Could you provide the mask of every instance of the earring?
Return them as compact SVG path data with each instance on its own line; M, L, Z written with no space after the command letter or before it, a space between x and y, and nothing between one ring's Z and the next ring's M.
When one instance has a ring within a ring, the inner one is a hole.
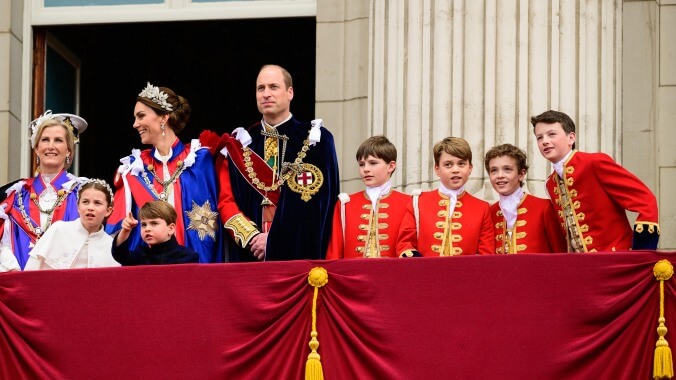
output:
M162 135L164 138L165 134L165 128L164 124L162 124L160 126L162 131Z
M39 156L36 155L36 165L39 165L40 164L40 160Z
M66 165L69 165L70 163L70 158L68 155L65 160Z

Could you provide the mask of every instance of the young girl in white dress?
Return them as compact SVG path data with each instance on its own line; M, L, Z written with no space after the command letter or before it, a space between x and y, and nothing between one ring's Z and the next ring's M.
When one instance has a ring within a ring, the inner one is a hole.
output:
M73 221L58 221L53 224L38 241L32 251L24 270L34 270L80 268L106 267L121 266L113 258L111 253L112 237L105 232L103 228L105 220L111 213L113 209L113 193L111 187L102 179L89 179L82 183L78 193L78 208L79 218Z

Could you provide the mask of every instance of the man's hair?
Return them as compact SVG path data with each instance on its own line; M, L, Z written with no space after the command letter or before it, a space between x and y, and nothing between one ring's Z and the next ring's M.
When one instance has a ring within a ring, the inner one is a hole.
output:
M503 145L496 146L492 148L486 153L484 162L486 170L490 175L490 169L489 164L492 159L504 156L510 157L514 159L516 163L518 173L528 170L527 160L527 156L525 152L517 147L511 144L501 144ZM523 181L521 181L519 185L523 186Z
M366 159L369 155L383 160L387 163L394 161L396 162L397 156L397 150L394 144L393 144L383 135L376 135L378 136L373 136L365 140L358 148L356 154L356 160Z
M574 123L572 119L566 114L562 112L552 110L548 110L536 116L532 116L530 120L534 129L537 123L553 124L559 122L563 130L567 135L576 132L576 128ZM575 142L571 148L575 149Z
M284 82L286 86L286 89L293 87L293 82L291 74L283 67L275 64L265 64L267 65L263 65L259 71L259 75L264 69L274 67L280 69L281 72L283 76Z
M158 200L148 202L142 206L138 213L138 217L142 220L147 219L156 219L158 218L163 220L168 224L176 223L177 217L177 213L172 205L165 201Z
M467 141L461 138L455 137L447 137L433 146L433 151L435 166L439 166L439 161L441 156L444 152L458 158L463 159L468 161L471 166L472 162L472 151Z

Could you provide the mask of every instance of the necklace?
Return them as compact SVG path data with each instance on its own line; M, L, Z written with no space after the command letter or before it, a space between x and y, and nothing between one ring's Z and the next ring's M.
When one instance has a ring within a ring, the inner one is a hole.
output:
M244 162L248 176L253 181L251 181L258 189L266 192L277 190L291 175L300 171L302 166L302 161L305 157L306 153L309 149L309 138L303 142L302 147L293 163L285 162L282 163L282 173L277 181L273 181L270 185L267 185L258 179L253 167L252 161L250 157L253 152L247 147L243 147L244 153L243 151Z
M44 230L40 227L39 223L34 223L30 218L26 211L21 194L17 193L18 204L20 212L25 224L36 237L36 241L40 238L45 231L52 225L53 213L56 208L63 203L70 191L63 190L59 190L59 196L51 208L44 210L39 204L38 197L36 193L31 193L30 197L41 213L47 215L46 224Z
M154 187L146 172L147 171L142 171L141 174L143 180L147 186L156 197L161 200L167 200L169 189L170 191L169 185L175 182L186 168L184 166L182 161L177 161L177 170L172 174L168 180L164 181L160 180L154 169L154 165L150 164L146 166L147 170L152 174L154 178L163 188L161 193L157 192Z

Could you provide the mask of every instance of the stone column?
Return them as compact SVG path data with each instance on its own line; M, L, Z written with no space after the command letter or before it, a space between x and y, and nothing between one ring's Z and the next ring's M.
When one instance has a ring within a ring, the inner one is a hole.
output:
M317 4L316 67L316 118L323 118L325 126L334 134L340 167L341 185L342 191L353 192L363 187L354 157L359 144L372 134L366 117L369 74L368 70L369 54L369 3L362 0L347 0L343 1L325 0L318 0Z
M473 148L473 172L467 190L487 200L495 199L482 164L482 156L488 148L501 143L512 143L527 151L531 165L527 179L529 191L544 194L543 181L552 169L540 155L534 140L528 117L553 108L568 113L578 124L578 148L589 151L603 151L620 158L621 106L621 2L613 0L487 0L483 1L465 0L371 0L369 17L368 98L368 134L385 133L400 149L399 169L394 181L405 190L434 187L435 180L431 148L436 141L451 135L465 138Z

